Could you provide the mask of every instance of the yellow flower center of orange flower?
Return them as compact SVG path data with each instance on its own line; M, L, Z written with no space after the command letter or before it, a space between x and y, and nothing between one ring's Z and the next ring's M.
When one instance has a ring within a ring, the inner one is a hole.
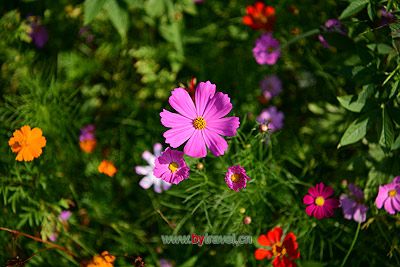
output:
M272 250L274 257L279 256L284 256L287 252L287 251L285 247L283 247L281 242L279 242L275 243L272 247Z
M176 162L171 162L168 167L171 172L174 173L176 172L179 166Z
M322 196L318 196L315 200L315 204L318 206L323 206L325 202L325 200Z
M396 196L397 194L397 193L396 189L392 189L394 190L390 190L388 193L388 196L392 198Z
M236 173L235 173L231 175L231 181L235 183L239 182L240 178L240 174Z
M205 128L206 126L206 122L204 118L200 116L193 120L193 125L195 129L201 130Z

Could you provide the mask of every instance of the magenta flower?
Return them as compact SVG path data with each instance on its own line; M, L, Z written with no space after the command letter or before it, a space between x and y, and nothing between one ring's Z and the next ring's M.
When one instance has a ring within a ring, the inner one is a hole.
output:
M233 166L229 167L227 172L226 173L225 177L225 181L229 188L233 190L238 191L241 189L246 187L247 180L251 180L250 179L247 175L245 169L239 165L235 165L237 166Z
M387 9L383 7L378 13L378 17L380 14L380 19L381 17L379 24L381 26L385 26L396 21L395 16L390 12L386 10Z
M146 175L140 180L139 185L144 189L149 189L153 184L155 193L160 193L164 190L168 190L171 186L171 184L158 178L154 176L153 172L154 170L156 157L160 157L162 150L162 146L159 142L154 145L154 155L147 151L143 152L142 157L148 164L148 166L136 166L135 169L136 173L140 175Z
M257 121L261 124L267 124L270 131L273 132L280 130L283 126L284 115L282 112L278 111L276 107L272 106L266 109L263 109L259 116L257 117Z
M366 218L366 214L368 210L368 207L364 204L364 194L362 190L353 184L349 184L350 195L344 194L343 193L340 197L340 201L343 212L344 218L350 220L354 219L353 220L359 223L365 222Z
M385 185L379 186L379 191L377 197L375 201L376 206L380 209L383 207L390 214L395 214L395 213L400 211L400 176L398 176L394 178L394 180L390 183Z
M189 177L189 172L190 170L185 161L183 157L183 152L178 151L167 148L155 161L155 167L153 172L154 176L163 180L169 183L176 184L180 183L180 182Z
M72 212L68 210L64 210L63 212L62 210L59 216L59 219L64 222L69 221L67 220L71 217L72 213Z
M48 238L51 242L56 242L57 241L58 235L57 233L53 232L53 234L52 232Z
M186 90L182 88L177 88L173 90L169 100L170 105L180 114L170 112L164 109L160 114L161 118L161 122L165 127L172 128L164 133L165 140L171 147L176 148L187 142L184 148L184 153L189 156L194 157L205 157L207 154L207 148L216 156L220 156L224 154L228 147L227 142L220 136L235 136L240 123L238 117L224 117L231 111L232 107L229 96L220 92L216 92L216 86L208 81L202 82L197 86L195 93L195 104Z
M333 216L335 209L339 207L339 201L335 198L332 197L334 191L331 187L325 186L322 182L313 187L309 188L308 193L304 196L303 201L304 204L307 205L306 212L308 216L313 216L319 220L324 218Z
M263 65L267 64L270 65L274 65L277 61L280 56L280 44L278 40L273 38L272 33L267 32L269 33L264 33L258 40L257 38L255 46L253 49L253 54L255 59L258 64Z
M277 75L268 75L270 76L266 76L260 83L260 86L265 99L269 100L276 96L280 94L282 90L282 85L281 81Z
M340 34L345 35L347 34L346 30L342 23L337 19L328 19L325 23L322 29L324 32L335 32ZM329 44L323 36L324 35L320 34L319 33L318 38L322 45L326 48L330 48L330 46Z

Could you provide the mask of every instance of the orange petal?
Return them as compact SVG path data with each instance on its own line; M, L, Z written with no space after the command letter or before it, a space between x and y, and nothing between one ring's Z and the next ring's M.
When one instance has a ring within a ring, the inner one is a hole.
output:
M262 260L266 258L269 259L272 257L272 252L268 250L264 249L260 249L262 248L256 250L254 255L255 255L256 260Z

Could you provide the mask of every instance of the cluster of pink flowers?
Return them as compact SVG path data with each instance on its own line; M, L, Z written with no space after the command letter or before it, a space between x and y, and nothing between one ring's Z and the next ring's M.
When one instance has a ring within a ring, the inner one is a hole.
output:
M176 112L171 112L165 109L160 113L161 121L162 125L170 129L164 132L165 142L171 146L161 152L161 149L153 155L146 151L142 156L149 164L147 167L141 166L136 167L136 172L142 175L146 175L139 184L146 189L154 184L156 192L161 192L161 185L165 187L164 190L168 189L171 184L178 184L184 180L189 178L190 169L184 158L185 155L195 158L202 158L207 156L207 151L210 150L213 155L218 157L224 155L228 148L228 143L223 137L225 136L232 137L236 135L240 122L238 117L226 117L233 108L228 95L221 92L216 92L216 85L209 81L205 82L200 82L195 89L193 99L186 89L182 88L177 88L173 90L169 99L169 103ZM250 179L242 166L234 166L229 168L226 174L225 181L230 188L236 191L242 188L246 187L246 181ZM174 149L184 145L183 152ZM160 179L164 182L160 184L156 179Z
M353 220L359 223L362 223L366 221L366 216L368 209L364 202L364 194L362 190L353 184L349 184L349 193L340 195L340 200L334 197L334 191L332 187L324 185L323 183L316 184L316 186L309 188L308 192L303 199L303 203L307 206L305 211L309 216L314 217L320 220L321 219L334 216L334 209L341 207L342 208L344 219ZM396 176L392 182L379 187L379 191L374 204L380 209L384 208L388 213L393 215L400 211L400 176Z

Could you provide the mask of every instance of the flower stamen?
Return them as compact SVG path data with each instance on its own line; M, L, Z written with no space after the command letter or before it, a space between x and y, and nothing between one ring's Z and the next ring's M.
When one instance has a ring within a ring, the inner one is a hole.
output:
M236 183L240 181L240 174L239 173L235 173L231 175L231 181L235 183Z
M396 189L393 189L388 192L388 196L392 198L396 196L397 194L397 193Z
M204 130L202 129L206 128L206 122L204 118L200 116L193 120L193 125L195 129L200 130Z
M315 204L318 206L323 206L325 202L325 200L322 196L318 196L315 200Z
M168 167L171 172L174 173L176 172L179 167L179 165L175 162L171 162Z

